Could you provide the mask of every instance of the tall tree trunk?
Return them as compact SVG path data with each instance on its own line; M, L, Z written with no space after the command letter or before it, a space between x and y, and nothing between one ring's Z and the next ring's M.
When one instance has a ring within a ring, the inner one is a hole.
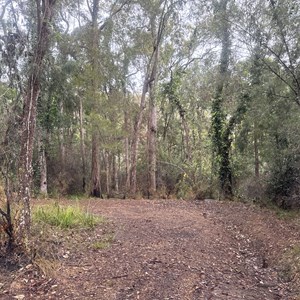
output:
M128 134L129 132L128 119L128 115L127 111L124 111L124 122L125 132L127 133L124 141L125 155L125 171L126 175L125 190L125 198L130 188L130 169L129 150L129 138Z
M137 160L139 139L139 135L143 117L143 112L145 108L146 104L146 95L148 91L148 87L149 81L148 76L149 76L147 71L146 76L144 80L143 89L141 98L139 111L135 121L132 138L131 147L131 151L130 172L130 193L132 197L135 197L137 189Z
M167 20L167 1L163 1L163 8L162 12L160 16L158 29L156 33L155 20L156 16L152 17L150 21L150 25L152 33L152 37L154 41L152 53L148 63L144 81L140 104L140 108L134 124L133 136L131 146L131 158L130 181L130 192L132 196L135 196L137 189L137 180L136 176L137 160L137 154L139 139L139 135L143 116L143 112L145 108L146 104L146 96L150 86L152 89L152 98L149 109L154 118L151 119L156 120L155 95L154 91L155 89L155 82L157 79L157 73L159 52L159 48L161 43L166 20ZM156 130L156 126L155 122L151 125L154 132L151 133L152 143L151 148L152 146L151 163L151 181L150 185L156 192L156 145L155 140Z
M156 97L157 69L159 56L158 46L157 46L154 58L153 66L149 84L149 109L148 132L148 171L149 181L148 194L149 198L155 195L156 191L156 145L157 123Z
M91 196L94 197L100 198L102 197L100 181L100 161L99 152L98 137L95 133L92 136L92 165L91 184Z
M118 158L119 160L119 154L117 155L113 154L112 157L112 174L111 179L112 177L112 182L111 187L112 185L112 191L118 193L119 191L119 180L118 176L119 170L119 165L117 159Z
M260 97L260 92L262 71L263 67L261 59L262 55L262 51L260 31L258 30L255 36L256 40L256 46L254 49L252 60L252 65L250 70L251 80L251 97L256 99ZM254 173L257 180L260 176L260 172L259 167L260 169L259 154L259 141L258 143L259 135L258 121L254 117L253 132L253 136L254 158Z
M120 165L120 153L118 153L117 157L114 157L115 167L114 173L115 189L116 193L119 193L119 181Z
M81 152L82 170L82 190L84 194L86 191L86 161L85 157L86 153L85 148L85 144L84 140L85 140L84 134L83 117L83 106L82 99L80 96L80 107L79 111L80 123L80 148Z
M111 190L110 191L111 180L110 163L110 159L108 151L103 151L104 161L105 159L106 173L106 190L107 198L110 198Z
M21 246L27 248L28 246L27 242L29 237L31 220L30 201L30 196L32 177L32 166L33 144L34 139L36 122L37 102L40 91L40 80L44 67L43 61L49 46L51 22L56 0L43 0L41 6L39 1L37 1L37 12L38 18L37 37L37 41L35 45L34 54L26 89L25 88L22 122L21 145L20 154L18 179L20 187L18 193L18 201L21 207L19 212L16 215L16 226L15 230L16 236L16 243Z
M61 168L60 172L62 177L66 176L65 175L66 158L66 154L65 137L65 132L64 128L60 128L59 131L59 139L60 157ZM62 117L64 113L63 105L64 104L60 103L60 113Z
M181 118L184 131L184 135L185 153L185 158L189 161L193 160L192 159L192 153L190 143L190 133L188 124L186 120L185 116L182 116Z
M92 43L89 55L90 55L90 60L92 72L92 81L91 86L93 94L92 105L93 109L96 110L98 106L97 105L97 88L98 90L97 79L98 74L97 65L98 38L99 31L97 19L98 21L99 4L99 0L93 0L92 19L92 25L91 23L92 29L91 33L92 35ZM102 197L101 191L100 178L100 161L99 152L100 154L99 147L99 136L97 132L97 129L93 129L92 136L92 166L91 189L91 196L96 197Z
M259 154L258 145L258 141L257 126L255 122L254 127L254 151L255 167L255 177L258 179L260 176L260 169Z
M233 194L232 183L232 176L230 160L230 149L231 147L230 132L229 128L226 128L226 116L223 110L224 96L224 88L227 81L228 81L229 71L228 72L231 51L230 28L230 24L228 20L227 6L230 0L221 0L219 12L220 16L220 28L222 40L222 46L219 69L219 76L212 108L212 119L213 141L213 145L218 165L218 173L220 188L220 193L222 198L232 198Z
M40 177L40 194L46 196L47 196L48 192L47 177L47 163L46 158L45 145L43 141L40 142L39 151L39 159Z
M149 183L148 196L151 197L155 195L156 191L156 145L157 123L157 116L156 107L154 99L153 99L150 104L149 120L148 125L148 165ZM152 94L149 98L154 97Z

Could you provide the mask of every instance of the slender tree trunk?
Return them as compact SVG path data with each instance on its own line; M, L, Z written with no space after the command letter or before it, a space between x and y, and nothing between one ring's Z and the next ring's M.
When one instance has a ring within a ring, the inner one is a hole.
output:
M91 196L94 197L100 198L102 197L100 181L100 161L99 152L98 137L95 133L92 136L92 165L91 184Z
M220 3L220 10L221 18L220 16L221 26L222 46L219 69L219 76L212 108L212 119L213 141L213 146L218 165L218 173L221 197L225 199L231 199L233 195L232 182L232 176L230 160L230 147L231 149L230 131L229 124L226 129L226 116L223 110L224 96L224 88L229 76L229 64L231 51L230 28L230 24L228 20L227 6L230 0L222 0Z
M152 139L151 143L151 169L150 173L151 173L150 185L152 190L156 191L156 145L155 140L156 130L156 123L155 92L155 83L157 79L157 73L159 53L159 48L162 38L164 27L166 20L166 11L165 11L167 3L168 2L164 1L164 7L162 13L160 17L157 33L155 27L155 18L150 20L152 33L155 43L153 46L153 50L146 70L142 93L139 111L134 125L133 136L131 146L131 158L130 181L130 192L132 196L135 196L137 189L137 180L136 176L137 160L137 154L139 139L139 135L143 116L143 112L145 108L146 104L146 96L150 86L152 90L152 101L150 95L150 114L152 114L152 120L154 121L151 125L152 129L151 138Z
M36 121L36 114L37 100L40 90L40 83L38 78L32 74L28 84L24 101L24 106L22 128L20 157L18 178L20 187L18 195L18 199L22 206L20 214L16 216L18 217L17 238L19 243L27 242L30 230L30 219L31 215L30 206L30 194L32 178L32 166L33 144Z
M261 60L262 55L261 52L261 43L260 33L259 30L256 34L256 46L254 49L253 59L252 64L250 71L251 79L251 94L250 94L252 98L258 98L260 97L259 90L260 92L262 70L263 68ZM258 133L259 129L258 126L257 121L254 117L253 131L253 135L254 157L254 173L257 180L260 176L260 172L259 167L260 169L259 154L259 150Z
M111 190L110 188L111 184L111 180L110 163L110 159L108 151L104 151L103 153L104 155L106 170L106 189L107 197L110 198Z
M45 145L43 141L41 141L39 152L39 159L40 177L40 194L46 196L47 196L48 192L47 179L47 163L46 158Z
M24 101L22 121L21 143L18 179L20 187L18 193L18 201L21 206L20 210L16 215L16 243L28 249L28 241L30 230L31 219L30 200L30 196L32 177L32 166L33 146L36 124L37 102L40 91L40 80L44 67L43 61L49 46L51 21L56 0L42 0L42 7L37 0L38 28L37 27L38 37L34 52L33 60L24 96Z
M14 249L15 245L15 241L14 226L11 211L12 196L10 182L8 178L8 177L5 178L5 182L6 206L4 211L1 207L0 210L0 215L2 220L3 218L5 228L4 230L8 237L7 246L6 250L9 255ZM1 222L0 225L2 225Z
M64 128L60 128L59 131L59 141L60 153L61 171L62 176L64 176L65 172L66 158L66 154L65 139ZM64 104L60 103L60 113L62 117L64 113L63 105Z
M92 105L93 109L97 109L97 88L98 90L97 81L98 72L97 65L98 38L99 31L97 22L99 9L99 0L93 0L92 21L92 32L91 30L92 38L92 43L89 55L90 55L91 66L92 72L92 81L91 86L93 94ZM102 197L101 191L100 178L100 174L99 139L98 132L97 134L96 129L93 129L92 138L92 173L91 182L91 196L96 197Z
M149 185L148 193L149 197L151 197L155 195L156 191L156 145L157 123L157 116L156 107L154 99L151 101L150 108L149 116L148 131L148 163Z
M134 125L132 141L131 146L131 154L130 175L130 193L132 197L135 197L137 189L137 153L139 141L139 135L143 117L143 112L145 108L146 104L146 95L148 91L148 86L149 82L148 75L148 71L145 79L143 87L139 111Z
M80 116L80 148L81 152L82 170L82 190L84 194L86 191L86 161L85 157L86 153L85 148L85 141L84 143L85 138L84 134L83 117L83 105L81 97L80 100L80 108L79 112Z
M258 143L257 130L257 126L255 123L254 128L254 151L255 167L255 177L258 179L260 176L260 167L259 156Z
M117 157L119 160L119 154L117 155L113 154L112 157L112 186L111 184L112 188L113 192L119 193L119 178L118 180L119 166L117 161Z
M192 157L192 153L190 145L190 138L189 127L185 118L183 118L182 121L182 123L184 131L184 135L185 153L186 159L189 161L191 161Z
M188 159L186 160L191 161L192 157L192 153L190 143L190 131L186 118L185 110L179 101L179 99L174 99L175 101L175 103L179 112L179 116L180 116L183 129L183 136L185 155L185 159Z
M125 190L125 196L128 192L130 187L130 169L129 150L129 135L128 137L129 130L128 119L128 115L127 111L124 111L124 123L125 131L127 134L124 141L125 155L125 171L126 175Z
M153 66L149 84L149 109L148 132L148 171L149 181L148 194L149 198L155 195L157 187L156 186L156 145L157 123L156 98L156 92L157 72L159 55L158 46L157 47L155 53Z
M115 159L114 158L115 166L114 176L115 184L115 189L116 193L119 193L119 181L120 165L120 153L118 153L117 158L118 159L116 162L116 157L114 157Z

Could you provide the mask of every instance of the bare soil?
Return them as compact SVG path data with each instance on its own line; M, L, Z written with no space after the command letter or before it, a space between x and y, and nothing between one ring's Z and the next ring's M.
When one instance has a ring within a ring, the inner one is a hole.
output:
M167 200L88 200L79 202L93 213L105 216L110 222L97 226L93 231L70 231L64 236L55 236L47 247L52 263L39 259L37 263L26 264L20 269L14 269L3 264L0 268L0 299L72 299L123 300L127 299L156 300L179 299L177 300L210 299L285 300L300 299L300 293L297 289L299 274L292 273L292 267L284 264L282 259L300 243L299 220L289 221L278 219L274 212L251 205L233 202L222 202L210 200L194 202ZM64 200L66 204L71 205L75 202ZM42 244L46 241L36 241Z

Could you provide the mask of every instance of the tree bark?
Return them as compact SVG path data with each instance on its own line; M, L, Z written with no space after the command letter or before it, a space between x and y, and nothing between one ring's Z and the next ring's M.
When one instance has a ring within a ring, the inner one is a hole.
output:
M230 141L231 128L229 124L226 127L226 116L223 110L224 96L224 88L229 76L229 64L231 51L230 28L230 24L228 20L228 16L227 7L229 0L222 0L220 3L220 12L219 10L221 25L220 29L221 31L222 45L219 69L219 77L216 88L215 97L212 108L212 120L213 142L213 149L218 166L218 172L220 191L221 197L225 199L231 199L233 195L232 182L232 174L230 161L230 157L231 139Z
M108 151L103 151L104 161L105 159L106 173L106 190L107 198L110 198L111 192L110 185L111 187L111 180L110 163L110 157Z
M127 134L124 141L125 155L125 171L126 175L125 190L125 198L130 188L130 169L129 150L129 138L128 134L129 132L128 119L128 115L127 111L124 111L124 123L125 131Z
M60 168L61 177L63 177L65 176L66 158L66 154L65 137L65 132L64 128L60 128L59 131L59 142L60 156L61 170ZM64 104L60 103L60 113L62 117L64 113L63 105Z
M26 89L25 88L22 122L21 143L18 179L20 187L18 193L18 201L21 207L19 211L16 215L16 226L15 230L16 236L16 243L24 248L28 248L28 241L30 230L31 219L30 202L30 196L32 177L32 167L33 145L36 124L37 102L40 91L40 80L44 67L43 60L49 48L51 22L54 10L56 0L43 0L41 7L38 0L37 5L38 22L37 35L37 41L35 46L33 60L31 63L31 67Z
M86 191L86 165L85 152L86 154L85 148L85 144L84 139L85 139L84 135L83 116L83 107L82 98L80 98L80 107L79 111L80 123L80 149L81 153L82 169L82 192L85 193Z
M137 189L137 153L139 141L139 135L143 117L143 112L145 108L146 104L146 95L148 91L148 87L149 81L148 76L148 72L147 70L146 75L144 81L142 94L141 98L139 111L135 121L132 138L131 149L131 154L130 175L130 193L132 197L135 197Z
M47 177L47 164L46 157L45 146L43 141L41 141L39 152L39 159L40 177L40 194L46 196L47 196L48 192Z
M99 10L99 0L93 0L92 21L91 27L92 40L91 49L89 49L90 60L92 72L92 79L91 86L93 94L92 107L95 111L97 108L97 88L98 90L97 82L97 78L98 74L97 69L97 61L98 41L98 37L99 31L97 22ZM92 133L92 166L91 189L91 196L99 198L102 197L100 181L100 161L99 152L100 154L99 147L99 136L95 127Z
M118 177L119 169L119 165L117 161L117 158L119 158L119 154L117 155L113 154L112 157L112 186L111 184L113 192L119 193L119 175Z
M98 136L95 134L93 134L92 139L92 165L91 184L91 196L94 197L100 198L102 197L100 181L100 162L99 153Z
M158 61L159 57L158 44L155 53L153 66L149 86L149 110L148 133L148 174L149 178L148 197L150 198L155 195L157 187L156 186L156 145L157 123L156 98L156 91L157 73Z
M255 177L258 179L260 176L260 165L259 156L258 141L257 130L257 126L258 125L254 124L254 151L255 167Z
M143 87L139 111L134 125L133 136L131 146L131 159L130 182L130 193L134 198L138 187L137 186L136 170L137 166L137 152L139 140L139 135L144 111L146 104L146 95L151 87L150 104L150 113L152 121L156 119L155 96L154 89L157 78L158 59L159 55L159 49L162 39L165 24L167 17L167 1L163 1L163 9L160 16L158 29L156 33L155 16L150 19L150 25L154 42L153 45L153 50L147 66ZM151 136L151 152L149 159L151 159L151 167L148 165L149 170L151 174L150 184L151 188L156 191L156 145L155 141L156 137L156 120L151 124L152 131L148 137Z

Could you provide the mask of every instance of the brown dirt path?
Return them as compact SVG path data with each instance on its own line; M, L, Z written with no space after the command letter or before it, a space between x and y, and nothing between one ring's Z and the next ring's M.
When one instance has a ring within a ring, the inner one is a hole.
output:
M74 242L75 248L65 249L66 255L62 254L62 264L54 280L43 281L44 287L26 291L26 284L18 285L15 278L13 283L18 289L10 288L0 299L17 299L13 296L24 295L24 299L84 299L123 300L127 299L158 300L174 299L179 300L217 299L277 300L299 299L291 282L283 282L279 275L278 260L286 249L300 243L299 227L294 223L278 220L272 212L240 203L224 203L211 200L194 202L157 200L153 201L139 200L91 200L83 203L94 213L106 216L114 225L114 240L108 249L97 249L90 247L103 233L103 229L99 228L81 244Z

